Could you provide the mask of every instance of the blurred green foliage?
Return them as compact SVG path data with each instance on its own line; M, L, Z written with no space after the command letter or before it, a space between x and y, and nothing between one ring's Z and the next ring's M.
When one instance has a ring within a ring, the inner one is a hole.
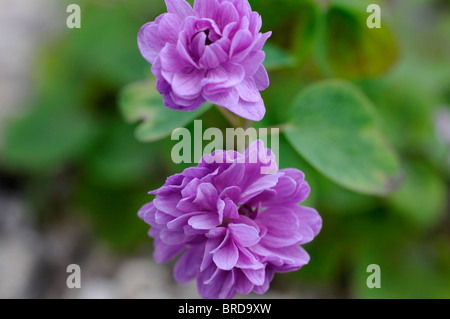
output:
M438 109L450 105L450 66L449 62L450 12L447 1L273 0L251 0L252 8L263 16L263 31L274 31L266 48L266 66L270 71L271 85L263 94L267 110L264 120L254 124L258 127L280 126L288 130L280 138L280 167L295 167L305 172L312 189L307 204L317 208L324 220L322 232L307 248L312 261L299 272L277 276L279 281L296 280L300 289L311 289L336 296L363 298L450 298L450 220L448 206L450 172L448 160L450 147L437 137L433 120ZM8 121L0 157L2 168L25 177L30 201L45 222L59 213L81 213L91 224L96 235L114 248L128 251L149 242L146 225L136 217L139 206L152 199L145 193L162 185L166 177L189 166L173 164L170 158L171 147L177 142L167 137L174 127L186 125L191 131L193 118L202 118L204 127L224 128L229 125L216 109L203 107L198 113L168 112L152 89L150 67L137 50L136 36L140 26L165 11L164 1L120 0L111 1L79 0L82 11L82 29L65 30L59 38L45 45L34 71L35 93L26 112ZM379 3L382 9L382 29L369 29L366 25L368 3ZM381 268L381 289L369 289L366 285L368 264L378 264ZM391 190L390 178L396 178L397 190ZM136 131L130 123L143 120ZM70 2L61 1L61 11Z

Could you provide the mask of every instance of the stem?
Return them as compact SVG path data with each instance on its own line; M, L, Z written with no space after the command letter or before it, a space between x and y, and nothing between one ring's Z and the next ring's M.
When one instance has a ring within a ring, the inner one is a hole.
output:
M243 127L244 130L248 130L247 129L252 127L253 125L252 121L251 121L247 119L245 119Z
M222 107L215 105L216 107L219 111L228 121L234 128L240 127L241 122L239 118L235 115L226 109Z

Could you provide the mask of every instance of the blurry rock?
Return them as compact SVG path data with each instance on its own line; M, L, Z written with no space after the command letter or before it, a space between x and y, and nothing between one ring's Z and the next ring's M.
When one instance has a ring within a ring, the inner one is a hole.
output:
M74 295L73 298L86 299L115 299L120 298L120 295L118 285L113 281L107 279L101 278L92 278L82 283L81 289L72 289L71 293Z
M39 47L44 42L65 28L65 18L66 14L65 10L57 0L0 0L0 47L0 138L2 134L3 120L14 112L17 112L18 108L30 95L30 90L32 83L30 76L33 70L33 65L38 57Z
M30 283L33 277L37 262L40 256L42 250L37 241L37 234L31 227L23 201L15 197L8 197L0 193L0 286L0 298L22 298L30 297Z
M34 267L36 263L37 256L34 252L33 245L25 239L18 237L13 237L6 239L2 239L0 245L0 298L4 299L29 297L27 291L34 271Z
M148 259L141 258L143 259L132 259L123 263L117 273L117 282L120 287L122 298L156 298L160 299L169 298L174 298L170 290L170 276L166 269L163 265L159 265Z

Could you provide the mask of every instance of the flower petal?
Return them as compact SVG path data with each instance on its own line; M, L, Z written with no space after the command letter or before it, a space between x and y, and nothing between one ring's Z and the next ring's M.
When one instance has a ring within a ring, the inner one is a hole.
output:
M245 79L239 84L236 87L237 90L241 99L247 102L257 102L261 100L262 99L258 89L257 88L255 82L252 77L248 77Z
M257 70L253 77L255 81L256 86L259 91L262 91L266 89L269 85L269 78L266 70L262 64Z
M166 43L159 37L158 30L159 26L154 22L150 22L142 26L138 34L138 47L142 55L150 64L154 63L156 58Z
M246 276L249 280L251 282L255 285L258 286L263 285L265 280L265 268L261 268L259 269L241 269L242 271Z
M235 266L239 256L238 248L236 246L228 232L225 238L221 245L217 249L212 251L213 255L213 260L216 265L219 269L226 270L231 270Z
M230 58L235 62L241 62L248 54L252 50L254 43L252 34L247 29L242 29L237 32L232 40L230 50Z
M196 0L194 3L194 10L197 17L202 18L209 18L213 19L215 17L218 7L219 9L219 4L218 0Z
M183 19L189 16L195 15L194 14L194 12L192 8L189 4L189 3L184 0L165 0L166 6L169 13L173 13L177 15L179 18Z
M255 102L248 102L244 100L239 98L238 102L235 104L222 105L232 112L246 119L253 121L259 121L263 119L266 111L264 103L262 98Z
M299 220L291 209L283 207L280 209L278 206L273 208L268 208L258 216L258 222L262 223L267 229L266 235L262 238L261 243L268 247L278 248L285 247L296 244L299 244L303 238L301 233L299 230Z
M196 245L187 250L181 257L176 264L174 270L174 278L179 284L183 284L188 282L195 278L200 270L200 265L204 249L204 245Z
M247 247L252 246L256 244L260 241L259 231L253 227L245 224L241 224L229 223L228 227L233 237L235 243L242 247Z
M218 67L221 63L225 62L228 58L228 56L226 52L222 49L220 45L214 43L205 47L204 52L199 61L199 65L204 68L207 69L214 69Z
M210 213L206 214L204 214L196 215L191 217L188 222L194 229L207 230L217 227L220 223L218 216L214 214Z
M232 3L225 1L220 4L216 13L215 19L214 19L221 30L222 30L229 24L233 22L237 22L239 19L239 15L235 7Z
M172 86L173 92L179 96L194 97L200 93L202 89L201 86L201 82L203 78L203 71L191 66L192 67L185 68L183 71L175 73L173 79Z

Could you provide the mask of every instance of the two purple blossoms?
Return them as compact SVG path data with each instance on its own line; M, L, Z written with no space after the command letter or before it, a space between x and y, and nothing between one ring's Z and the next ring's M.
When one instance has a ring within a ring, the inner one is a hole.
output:
M265 293L275 273L295 271L309 262L309 254L300 246L311 241L319 232L322 226L322 219L315 209L300 205L308 197L310 189L303 173L295 168L278 170L273 153L257 140L243 153L218 150L203 157L198 165L168 178L162 187L150 193L156 195L155 199L141 208L138 216L151 226L149 235L154 238L154 257L157 262L163 263L178 257L173 276L181 284L196 279L199 294L205 298L231 298L236 294ZM162 94L165 106L175 110L192 111L209 101L249 120L259 121L264 117L265 107L260 92L269 86L268 74L262 64L265 57L262 47L271 33L260 33L262 23L260 15L252 10L247 0L196 0L193 8L183 0L166 0L167 12L142 27L138 35L138 45L142 55L152 66L152 71L157 79L157 90Z

